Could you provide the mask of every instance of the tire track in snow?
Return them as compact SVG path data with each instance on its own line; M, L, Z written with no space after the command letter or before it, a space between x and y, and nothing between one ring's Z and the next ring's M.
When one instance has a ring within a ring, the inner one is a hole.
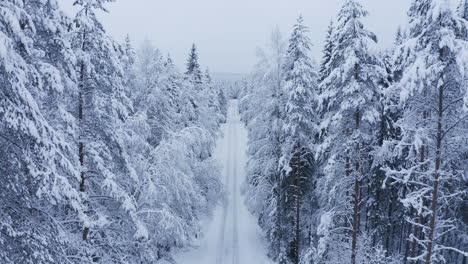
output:
M227 222L228 209L229 201L229 197L223 201L223 205L222 222L220 228L218 241L217 245L217 249L216 264L224 264L223 261L225 258L225 238ZM225 186L229 186L230 182L230 178L231 164L230 159L231 161L231 156L228 152L232 147L232 142L229 140L227 140L227 144L225 144L224 155L223 166L225 166L224 170L225 172L225 178L224 180ZM224 135L226 139L230 138L232 134L232 124L228 119L226 130Z
M220 227L218 240L217 247L216 264L222 264L224 247L224 237L226 224L227 216L227 201L226 199L223 203L222 221ZM227 184L227 178L224 183Z
M237 171L239 163L238 159L239 155L239 146L240 145L236 144L234 153L232 161L233 165L233 170L231 175L233 182L233 187L232 191L233 199L232 198L233 204L233 240L232 244L233 250L232 254L233 256L233 264L239 264L239 237L238 214L238 206L239 202L238 189L238 176ZM238 136L236 132L233 139L234 142L238 143ZM238 127L237 122L233 124ZM236 109L237 111L237 106Z
M216 264L223 264L224 254L224 244L226 227L228 203L229 202L225 201L223 203L223 207L222 222L220 228L218 241L217 248Z

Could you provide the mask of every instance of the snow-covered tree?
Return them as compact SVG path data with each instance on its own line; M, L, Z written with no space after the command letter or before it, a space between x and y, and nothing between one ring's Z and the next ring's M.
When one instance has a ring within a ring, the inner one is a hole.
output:
M190 81L198 85L202 83L203 79L202 73L201 70L198 60L198 54L197 49L195 44L193 44L186 64L187 68L186 73L185 73Z
M332 20L329 25L327 32L327 34L325 40L325 44L322 53L323 53L319 71L319 80L322 81L330 75L329 63L331 59L332 53L334 46L333 31L334 29L333 20Z
M285 256L285 246L283 242L283 233L281 196L282 192L280 181L281 173L279 163L281 156L282 117L284 112L285 99L283 95L285 57L287 49L286 44L278 28L271 35L268 49L258 51L259 60L256 66L256 70L246 86L249 91L245 91L241 103L243 118L246 122L249 132L249 146L248 151L249 159L247 163L247 177L245 185L246 202L249 208L259 220L260 225L271 242L270 255L275 259L280 259Z
M201 219L209 215L224 194L219 179L220 169L212 156L219 126L226 118L227 97L242 98L240 108L249 132L247 178L243 188L249 210L255 215L269 242L269 256L279 263L374 263L465 263L468 259L466 250L468 150L468 0L413 0L409 12L409 25L398 29L392 51L375 52L376 37L361 22L367 14L358 0L346 0L336 20L328 28L319 75L309 54L311 44L301 17L295 26L288 47L277 28L272 34L269 47L258 52L259 60L253 73L246 79L230 84L221 84L212 79L209 72L201 73L196 46L192 47L185 72L180 72L170 58L146 41L138 51L134 51L129 37L120 45L107 34L97 15L111 0L74 0L77 12L72 20L62 12L58 0L1 0L0 5L0 212L0 259L6 263L158 263L163 259L171 262L173 252L191 246L202 231Z
M58 8L57 1L34 1L1 1L0 6L0 114L0 172L2 179L0 190L0 256L5 263L65 263L73 257L69 255L75 247L72 234L74 226L87 221L84 211L81 195L75 187L79 179L78 160L74 152L75 148L70 142L74 137L75 120L69 112L67 101L60 99L74 93L74 82L73 63L75 58L65 37L68 19Z
M212 84L213 81L211 76L209 68L206 68L203 78L204 78L204 83L211 84Z
M134 105L134 110L125 125L131 136L127 141L126 148L137 179L131 194L137 205L137 215L142 227L137 233L141 240L136 249L140 251L140 258L149 263L165 258L170 258L171 249L189 246L200 233L200 219L210 213L223 193L218 179L219 170L212 157L214 141L217 135L218 116L222 116L215 84L204 84L198 87L201 91L195 93L194 84L184 78L183 74L179 73L169 56L165 58L149 41L145 41L137 53L134 66L135 77L132 81L131 97Z
M169 133L183 125L173 122L179 118L177 117L178 107L177 102L182 100L182 84L180 81L180 76L175 76L176 79L171 79L172 70L173 64L171 63L166 66L163 56L159 50L157 49L147 40L140 47L136 61L136 88L133 93L133 99L134 105L139 111L144 112L148 120L147 121L151 129L151 134L148 142L155 148ZM188 119L192 115L185 113ZM192 106L189 102L187 107Z
M400 197L403 204L410 212L406 218L410 225L408 240L413 244L405 253L408 260L428 263L455 263L468 255L458 247L462 238L454 231L466 229L466 224L456 219L461 200L466 199L466 190L462 187L467 183L463 176L466 171L466 147L468 120L466 109L466 101L467 59L465 55L468 49L467 20L461 16L451 1L441 0L413 1L409 12L410 20L407 37L396 49L395 60L401 64L401 75L398 81L392 88L398 96L403 113L397 124L401 132L401 138L386 142L394 157L405 160L400 168L386 168L388 178L409 190Z
M410 26L398 28L393 50L376 53L376 36L367 30L361 21L367 14L358 1L347 0L342 8L335 23L329 28L320 71L320 91L318 109L321 120L314 160L317 167L317 185L307 192L312 197L304 197L310 204L315 196L318 200L318 213L301 210L299 215L307 215L309 224L318 221L317 227L308 233L309 244L299 256L301 263L406 263L410 261L429 263L463 263L467 258L463 233L453 230L467 230L465 216L466 184L466 139L468 99L466 69L467 35L467 1L414 0L410 12ZM248 83L241 90L244 97L242 103L243 118L249 129L248 183L246 189L248 203L271 242L271 256L279 262L298 261L294 246L289 239L294 236L289 219L294 219L294 196L288 198L288 188L295 186L293 180L284 184L277 176L283 167L293 175L291 164L304 166L293 156L278 160L274 150L280 150L280 156L292 149L291 133L283 129L277 130L273 120L277 120L281 128L290 123L294 115L289 114L287 71L274 79L273 56L261 51L262 58ZM281 90L277 98L271 89L277 79ZM303 110L315 106L311 103L293 109ZM284 70L289 63L281 57ZM260 97L263 104L261 108L257 107ZM278 135L280 140L275 141L271 135ZM299 228L303 233L309 226Z
M91 1L74 1L79 8L75 17L72 30L72 45L77 55L76 70L78 78L78 111L77 115L79 122L79 157L81 168L80 190L87 198L87 215L92 219L82 227L82 238L90 250L81 253L83 260L109 262L113 259L123 259L132 253L133 247L126 247L124 241L132 241L135 234L139 232L139 225L136 213L136 205L130 191L137 178L129 177L130 167L128 156L122 149L128 136L123 127L131 108L131 103L127 97L124 87L123 66L122 60L125 55L123 48L108 36L96 16L96 10L105 10L104 5L107 1L95 0ZM107 248L112 247L112 251Z
M129 39L122 46L108 36L96 16L97 10L104 10L105 0L78 0L74 2L78 11L73 21L64 14L55 0L10 0L0 2L0 129L0 172L3 181L0 190L0 258L6 263L155 263L172 248L188 246L200 231L200 219L211 212L223 192L218 179L219 169L212 156L219 123L224 119L219 86L212 82L206 86L186 81L169 60L165 61L156 49L152 49L144 62L136 56ZM155 186L170 191L166 193L156 190Z
M376 36L365 28L360 20L368 14L359 2L352 0L348 0L344 4L339 13L333 36L334 46L329 64L330 70L329 76L322 81L319 108L323 116L320 129L323 136L322 142L318 148L317 157L327 162L324 168L324 176L320 179L318 188L326 193L321 194L322 208L330 217L325 218L333 222L326 225L335 230L332 235L327 235L328 241L321 239L322 243L333 243L335 253L339 251L354 264L356 259L363 194L363 188L370 176L370 160L369 153L375 143L375 131L379 121L379 99L380 91L379 82L386 73L379 58L374 53L372 47L377 41ZM347 240L350 245L341 244ZM327 245L319 245L322 249ZM316 256L320 259L326 256Z
M286 226L291 226L292 230L284 231L287 233L291 232L287 240L289 256L293 263L299 263L302 245L309 234L308 227L301 218L309 219L300 214L304 211L310 214L311 201L306 199L312 187L312 159L314 148L313 144L316 137L317 118L315 112L317 100L318 78L313 62L310 56L311 41L307 35L309 30L304 24L303 16L300 16L293 28L293 32L289 41L289 46L286 57L284 94L287 99L284 112L282 144L282 155L280 161L284 175L281 180L283 187L284 210Z
M129 35L127 35L125 39L125 43L123 45L123 53L122 60L124 76L123 84L126 97L131 101L130 105L132 108L134 103L131 96L135 88L136 72L136 68L135 66L137 55ZM132 113L132 109L129 109Z

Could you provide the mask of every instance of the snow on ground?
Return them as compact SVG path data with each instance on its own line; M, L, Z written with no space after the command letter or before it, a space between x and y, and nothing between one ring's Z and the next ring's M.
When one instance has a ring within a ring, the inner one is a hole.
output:
M267 264L272 263L266 256L266 250L260 229L257 224L255 217L250 214L243 202L243 197L241 196L240 187L244 180L245 176L244 168L246 160L247 132L239 117L237 100L231 100L229 107L227 124L223 125L222 129L224 134L223 138L219 140L215 154L219 161L223 166L223 170L222 175L228 195L226 201L221 205L216 208L212 221L207 223L205 235L192 250L178 254L175 259L178 264Z

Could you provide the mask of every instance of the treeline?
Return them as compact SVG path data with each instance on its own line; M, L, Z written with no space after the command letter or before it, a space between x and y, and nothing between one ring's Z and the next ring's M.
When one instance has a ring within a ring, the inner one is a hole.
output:
M210 75L201 73L195 45L191 52L185 74L179 72L170 59L146 42L136 53L129 42L119 44L108 35L95 15L97 11L105 11L106 0L75 0L78 11L74 18L66 17L55 0L1 0L0 5L0 257L2 263L155 263L158 259L170 258L171 249L185 247L200 233L200 219L211 213L219 198L222 186L218 179L219 169L212 157L213 148L219 125L226 118L225 99L219 87L212 82Z
M258 65L242 88L242 113L250 133L249 161L247 167L248 178L245 188L248 206L256 216L270 243L270 256L279 263L355 264L400 263L468 263L468 192L468 1L413 0L408 14L410 23L399 30L393 49L378 53L377 36L366 28L362 21L368 14L358 0L347 0L329 27L321 63L317 66L310 56L311 41L302 17L298 20L288 41L284 42L278 29L273 33L268 49L260 50Z

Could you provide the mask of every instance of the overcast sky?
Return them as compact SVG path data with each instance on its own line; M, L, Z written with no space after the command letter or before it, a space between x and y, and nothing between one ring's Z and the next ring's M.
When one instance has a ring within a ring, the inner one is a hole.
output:
M331 18L335 17L344 0L119 0L108 5L109 13L100 15L101 19L107 30L116 40L123 41L128 33L136 47L145 39L151 40L154 45L166 53L170 53L177 64L183 66L192 43L196 43L199 49L201 66L208 66L212 72L248 73L256 61L255 53L256 47L263 46L267 43L271 32L278 24L284 36L289 36L291 28L299 14L303 15L306 23L310 28L310 36L313 42L313 56L318 60L321 55L322 45L326 30ZM411 1L407 0L361 0L371 15L365 20L367 27L377 34L381 46L386 48L391 47L397 26L406 23L406 14ZM58 0L64 4L68 13L72 16L73 12L67 2L73 2L68 0Z

